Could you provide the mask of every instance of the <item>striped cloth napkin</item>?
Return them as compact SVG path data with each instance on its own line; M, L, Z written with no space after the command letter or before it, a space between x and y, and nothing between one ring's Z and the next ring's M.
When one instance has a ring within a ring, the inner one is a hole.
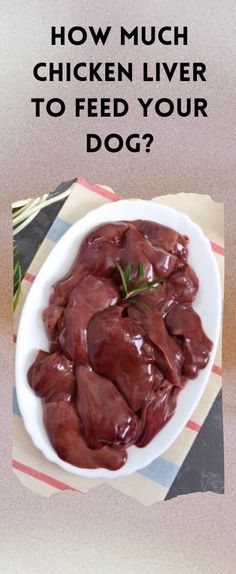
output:
M181 433L169 449L146 468L129 476L116 478L111 481L103 479L89 479L71 474L45 459L43 455L34 445L25 430L22 418L17 403L15 389L13 395L13 467L14 471L23 484L33 491L47 497L60 490L75 490L81 493L85 493L92 488L105 483L146 505L150 504L156 501L164 500L210 409L222 385L221 352L222 343L220 338L215 363L205 391L194 413ZM90 184L83 180L78 179L71 187L71 192L51 227L24 277L20 299L14 315L14 341L16 341L18 321L25 298L38 271L55 244L74 222L79 220L91 210L109 201L118 201L122 198L114 193L111 189L104 186ZM174 195L168 195L154 198L152 201L170 206L190 216L192 220L199 224L205 234L209 238L219 268L223 294L224 265L223 204L216 203L208 196L185 193Z

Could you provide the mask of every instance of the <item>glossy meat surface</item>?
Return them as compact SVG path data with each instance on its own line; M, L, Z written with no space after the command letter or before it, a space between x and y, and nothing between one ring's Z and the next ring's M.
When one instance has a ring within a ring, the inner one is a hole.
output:
M58 338L60 332L64 324L64 317L65 307L53 304L47 307L43 312L43 319L46 331L48 337L51 342L56 342Z
M45 427L52 445L61 459L75 466L81 467L92 468L104 467L113 470L119 469L125 462L127 458L127 452L123 449L116 449L107 445L95 450L89 448L84 439L82 433L79 417L73 402L68 402L60 400L55 402L45 403L43 416Z
M92 448L99 448L104 444L125 445L127 446L135 442L139 432L139 422L138 418L130 408L124 398L110 379L101 377L90 368L81 366L76 369L77 391L76 405L83 428L87 444Z
M143 429L139 437L136 442L136 446L141 447L146 446L168 421L174 413L176 408L177 398L179 390L168 381L163 381L156 391L154 396L145 406L142 412Z
M96 372L103 376L106 376L115 382L120 391L125 397L131 408L135 411L139 410L147 400L152 390L155 380L155 367L154 363L155 357L153 348L145 339L142 330L129 317L122 317L122 307L106 310L96 314L91 320L88 327L88 353L91 365Z
M108 307L116 304L119 300L119 292L115 284L108 279L101 279L87 274L72 291L69 296L68 303L65 314L64 326L59 336L59 340L63 353L71 360L81 365L88 365L87 348L87 328L89 321L95 313Z
M151 342L155 353L155 360L158 367L163 374L165 378L169 380L173 385L180 386L181 384L181 368L183 361L183 356L181 348L175 340L171 337L166 329L164 321L159 311L155 309L148 311L138 306L130 305L128 309L128 313L130 318L141 327L142 330Z
M85 239L82 244L78 254L68 273L54 285L53 293L50 298L50 302L59 305L63 305L67 304L69 294L84 276L90 274L100 277L109 277L115 272L116 268L115 262L119 259L119 253L124 232L128 228L128 224L121 222L114 224L106 224L92 231Z
M195 378L208 362L212 344L204 331L200 318L192 306L200 286L195 272L188 263L188 238L175 230L155 222L138 220L107 223L91 231L83 241L75 259L67 273L53 287L49 303L43 313L43 320L49 343L49 352L39 351L28 372L28 381L35 394L43 400L44 423L52 445L61 459L81 468L96 468L101 467L116 470L125 464L128 446L145 447L170 419L175 413L178 396L188 379Z
M73 371L73 364L64 356L58 352L51 354L43 351L39 351L34 362L28 372L28 381L35 394L47 401L52 400L59 397L68 400L74 396L75 392L75 381Z
M129 263L137 267L138 263L142 262L144 269L144 276L148 281L158 278L164 278L169 276L175 268L176 262L176 257L165 250L161 248L155 247L146 239L143 236L136 228L131 227L125 231L123 238L123 245L119 255L119 263L123 266Z
M184 269L174 272L166 285L167 297L170 296L174 298L174 300L180 303L192 303L196 296L199 286L199 281L194 271L190 265L186 265Z
M189 241L187 236L184 236L179 233L171 228L154 222L142 220L137 220L132 222L143 235L147 239L151 242L153 246L164 249L166 251L177 257L178 259L177 267L181 267L187 262L188 248L188 243Z
M206 335L203 329L200 317L198 315L189 304L180 304L174 306L170 312L166 315L166 324L168 329L171 334L183 341L183 347L184 359L183 372L187 377L194 378L198 375L199 369L203 369L207 365L212 347L212 343Z

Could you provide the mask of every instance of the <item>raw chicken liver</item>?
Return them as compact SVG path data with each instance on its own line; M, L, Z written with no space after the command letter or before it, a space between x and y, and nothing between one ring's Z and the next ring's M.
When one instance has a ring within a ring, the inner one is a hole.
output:
M155 380L155 367L154 363L155 359L154 349L145 339L144 334L138 325L133 322L129 317L122 317L122 307L121 306L103 311L94 315L88 326L88 353L91 365L96 372L113 380L120 391L124 395L130 406L135 411L139 410L146 402L152 390Z
M212 343L203 331L201 320L197 313L193 309L191 305L187 304L178 304L173 307L166 317L166 324L171 335L176 337L183 341L183 349L184 357L183 372L187 377L192 378L196 377L200 369L203 369L208 363L210 352L212 349Z
M175 411L179 392L188 379L195 378L208 362L212 344L204 332L200 318L192 307L199 288L198 278L188 263L188 238L173 229L151 221L136 220L107 223L93 230L83 241L74 262L65 276L54 284L49 306L43 311L43 319L49 342L49 352L39 351L28 372L28 381L35 394L43 400L44 423L51 443L60 458L75 466L92 469L100 466L115 471L125 464L127 457L127 448L134 444L140 448L145 447L170 419Z
M65 313L64 327L59 336L59 341L63 352L68 358L81 365L85 365L88 363L87 350L87 328L89 321L96 312L116 304L120 298L118 289L110 279L102 279L87 274L72 291L69 296L68 304Z
M109 445L105 445L99 449L90 449L86 443L83 437L79 418L74 403L60 400L55 402L45 403L43 416L46 429L51 443L61 459L75 466L90 468L104 467L112 470L116 470L123 466L127 458L127 454L125 449L116 449Z
M75 381L73 371L73 364L64 356L58 352L51 354L43 351L39 351L34 362L28 372L28 381L35 394L47 401L52 400L56 397L63 398L67 400L74 396L75 390Z
M151 342L155 353L155 360L158 367L163 374L165 378L169 380L173 385L180 386L181 384L181 368L183 361L183 356L181 348L178 344L169 334L166 329L164 321L160 313L157 309L152 308L152 310L148 311L139 306L129 305L128 312L130 318L141 327L142 330ZM136 301L140 301L138 297Z
M134 443L138 435L139 429L139 419L130 408L125 400L111 380L100 376L90 368L81 366L76 369L77 389L78 389L76 403L77 408L83 428L87 444L92 448L101 448L102 444L127 445Z
M161 248L172 254L178 258L178 262L177 267L182 267L187 262L188 248L188 244L189 240L187 236L182 235L173 229L155 222L148 221L142 220L137 220L132 222L143 235L147 239L156 247Z

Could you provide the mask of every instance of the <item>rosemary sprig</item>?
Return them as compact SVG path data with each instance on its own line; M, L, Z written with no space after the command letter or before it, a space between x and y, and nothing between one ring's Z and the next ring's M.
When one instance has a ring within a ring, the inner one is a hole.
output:
M21 291L22 272L21 269L20 262L17 256L18 256L18 249L16 245L14 245L13 252L13 287L14 291L13 304L13 310L14 312L18 303Z
M135 285L130 289L130 277L132 266L129 262L127 266L126 265L123 269L120 264L116 262L116 266L120 274L122 282L122 286L121 291L122 300L125 301L130 300L130 303L140 304L141 302L143 307L150 307L142 302L135 300L134 297L145 290L153 288L164 282L164 279L156 279L152 281L143 282L144 274L144 265L140 262L137 267L138 275L137 281Z

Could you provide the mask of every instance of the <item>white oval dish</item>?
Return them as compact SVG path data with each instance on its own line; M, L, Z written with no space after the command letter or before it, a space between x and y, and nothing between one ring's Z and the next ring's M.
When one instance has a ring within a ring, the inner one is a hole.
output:
M17 398L26 429L37 448L41 450L45 457L67 471L83 476L111 478L129 474L145 467L164 452L174 441L190 418L206 386L213 364L219 336L221 316L221 299L219 273L209 240L205 237L201 229L187 216L169 207L143 200L123 200L106 204L88 214L72 226L63 236L53 249L42 266L27 296L21 316L17 336L15 368ZM48 343L42 319L42 311L47 306L52 284L63 276L73 262L82 240L94 228L107 221L143 219L159 222L172 228L189 237L189 262L193 267L199 279L200 285L199 291L193 306L200 316L206 333L214 344L208 365L195 380L189 381L179 396L176 412L171 419L146 447L140 449L134 446L128 448L128 458L124 466L116 472L101 468L92 470L74 467L60 459L50 443L43 424L41 400L35 396L27 381L27 371L33 360L38 349L48 350Z

